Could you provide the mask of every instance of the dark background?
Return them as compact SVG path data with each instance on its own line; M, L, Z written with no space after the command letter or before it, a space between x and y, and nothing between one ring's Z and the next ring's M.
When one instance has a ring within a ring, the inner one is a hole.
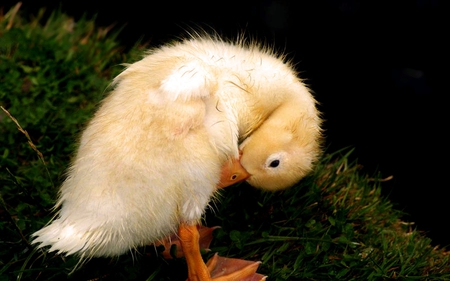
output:
M132 45L139 39L158 45L184 34L183 30L189 27L210 27L227 36L232 36L243 31L250 36L259 38L287 52L297 64L297 68L314 92L325 118L325 132L330 152L348 146L356 147L354 156L363 167L363 172L373 175L378 171L385 177L393 175L393 180L383 183L384 194L390 198L397 208L410 214L405 220L414 221L435 243L443 246L450 244L449 209L447 176L449 172L448 155L447 116L444 105L444 94L449 94L444 81L448 76L449 9L442 0L392 1L358 1L346 0L310 1L234 1L199 1L195 2L163 1L122 1L114 3L102 4L91 1L80 0L76 1L62 1L61 10L77 19L85 13L89 18L97 14L96 21L101 27L115 23L118 28L126 25L118 38L126 44ZM49 11L59 7L59 1L31 1L24 1L21 10L35 13L39 7L47 6ZM16 2L6 0L1 6L10 7Z

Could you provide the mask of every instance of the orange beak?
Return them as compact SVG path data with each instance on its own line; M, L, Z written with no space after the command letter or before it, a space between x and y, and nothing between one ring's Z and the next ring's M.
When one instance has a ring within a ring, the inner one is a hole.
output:
M230 161L226 161L222 168L221 173L220 181L218 185L218 188L224 188L228 186L232 185L245 180L251 176L240 163L240 157L239 155L239 159L233 159Z

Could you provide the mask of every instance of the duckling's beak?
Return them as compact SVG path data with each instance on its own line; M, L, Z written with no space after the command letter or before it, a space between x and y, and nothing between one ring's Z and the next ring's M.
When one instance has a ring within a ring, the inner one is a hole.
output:
M222 168L221 173L220 182L219 180L218 188L224 188L231 185L241 182L245 180L251 176L240 163L240 160L241 152L238 159L233 159L229 161L226 161Z

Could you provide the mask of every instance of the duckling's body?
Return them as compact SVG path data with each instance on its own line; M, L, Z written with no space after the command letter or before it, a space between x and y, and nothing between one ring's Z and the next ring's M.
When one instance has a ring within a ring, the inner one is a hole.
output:
M266 158L258 165L247 156L265 153L279 155L283 149L279 147L271 153L272 146L264 148L256 147L270 134L271 144L276 145L276 136L284 136L283 143L293 140L291 132L300 133L293 156L301 166L286 183L275 183L275 189L286 187L302 177L309 171L319 152L320 123L314 100L307 89L297 77L291 66L267 49L260 49L257 45L233 44L209 37L192 39L155 49L140 61L132 64L114 80L114 89L104 101L82 135L75 159L61 188L57 206L61 208L58 216L52 223L34 234L34 243L41 243L39 247L50 245L52 250L72 254L76 253L84 257L120 255L141 245L152 243L176 231L180 223L191 225L198 223L206 207L216 191L223 164L230 159L239 159L239 142L247 138L242 147L246 164L254 170L249 182L267 189L272 189L259 180L251 181L253 177L257 179L258 168L266 163Z

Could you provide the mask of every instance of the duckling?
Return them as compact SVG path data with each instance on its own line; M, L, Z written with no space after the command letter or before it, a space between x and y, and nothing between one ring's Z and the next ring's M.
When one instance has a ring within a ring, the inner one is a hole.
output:
M286 188L299 180L310 171L320 151L320 118L311 93L298 77L290 63L267 47L241 39L236 42L227 41L216 36L195 36L153 49L140 60L130 65L113 80L111 92L103 101L82 134L74 160L61 187L55 208L60 210L54 220L32 235L39 248L50 246L49 250L68 255L77 254L82 259L102 256L107 257L117 256L143 245L151 244L177 232L188 264L188 277L190 281L216 280L211 277L212 268L205 265L200 254L197 228L205 209L220 188L245 180L256 187L271 190ZM257 264L230 274L222 280L241 280L256 270Z

